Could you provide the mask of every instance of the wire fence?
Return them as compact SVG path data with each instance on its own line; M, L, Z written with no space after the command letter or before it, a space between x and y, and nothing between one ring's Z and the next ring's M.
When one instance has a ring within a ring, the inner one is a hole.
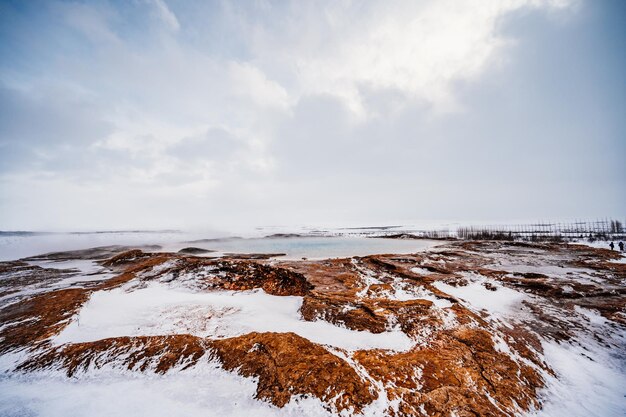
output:
M540 222L532 224L461 226L453 230L448 229L421 231L415 232L414 235L425 238L438 239L456 238L470 240L515 240L538 241L568 241L585 239L589 241L602 240L626 240L626 222L612 219L603 219L605 220L565 222Z

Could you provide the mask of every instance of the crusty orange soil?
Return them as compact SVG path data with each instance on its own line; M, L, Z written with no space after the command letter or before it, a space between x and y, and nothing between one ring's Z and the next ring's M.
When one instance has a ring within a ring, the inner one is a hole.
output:
M536 393L544 385L540 372L552 372L541 358L541 339L565 340L585 329L568 320L567 314L579 306L596 310L615 326L626 327L626 265L610 262L617 258L614 252L573 245L459 241L433 251L408 255L384 255L315 261L281 261L262 259L214 259L167 253L146 253L136 250L123 253L101 263L119 273L114 278L82 288L67 288L30 296L0 309L0 352L27 348L32 353L17 369L24 372L59 366L70 376L112 363L136 371L163 373L196 364L200 360L216 360L227 370L258 378L257 397L282 407L297 395L312 395L323 401L332 410L358 412L383 394L390 400L399 400L397 411L387 410L389 415L406 416L505 416L540 407ZM407 352L364 350L351 353L321 346L293 333L253 333L215 341L190 335L171 335L115 338L51 347L47 339L61 331L94 291L107 290L128 284L139 285L167 278L167 282L190 276L195 291L262 289L271 295L304 297L300 313L304 321L323 320L354 330L381 333L395 325L415 341L415 346ZM469 310L456 298L437 289L435 281L455 286L466 285L469 271L490 279L483 285L497 297L499 285L530 294L545 304L524 301L524 315L506 325L490 319L488 313ZM575 276L558 277L536 272L516 273L494 262L494 256L528 259L559 268L582 268L595 278L582 282ZM400 301L385 296L399 283L423 290L451 304L443 310L426 299ZM0 264L0 275L31 267L20 262ZM503 339L519 360L497 348L496 338ZM365 286L365 276L374 276L377 282Z
M280 407L290 401L292 395L312 395L332 405L336 410L353 409L358 412L377 397L376 392L371 390L369 382L361 379L352 367L343 360L331 353L323 347L293 333L252 333L242 336L213 342L216 356L227 370L237 370L241 375L258 377L257 397L267 400Z
M88 299L89 291L82 289L64 289L41 294L26 299L10 305L0 310L0 322L4 325L0 331L0 353L4 353L10 350L24 348L34 349L47 341L47 339L61 331L73 314L77 312L84 302Z

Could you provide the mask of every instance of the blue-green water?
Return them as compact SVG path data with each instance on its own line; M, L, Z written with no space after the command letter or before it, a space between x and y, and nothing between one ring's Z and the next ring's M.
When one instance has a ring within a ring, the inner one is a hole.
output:
M301 237L275 238L231 239L208 242L195 242L188 245L222 252L247 253L284 253L286 258L299 259L304 257L313 259L339 257L358 256L386 253L409 253L421 251L441 243L440 241L422 240L405 240L348 236L341 236L337 237Z
M217 253L284 253L288 259L299 259L304 257L312 259L355 256L386 253L409 253L421 251L442 243L441 241L368 238L359 236L315 237L300 236L292 237L236 238L212 239L196 233L168 232L120 232L98 233L48 233L0 234L0 260L11 260L51 252L85 249L93 247L115 245L137 246L150 245L160 245L163 251L177 251L182 248L192 246L217 251ZM216 255L210 252L209 256Z

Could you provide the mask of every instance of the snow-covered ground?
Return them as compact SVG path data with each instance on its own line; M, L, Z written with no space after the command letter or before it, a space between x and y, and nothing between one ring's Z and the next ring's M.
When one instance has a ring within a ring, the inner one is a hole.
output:
M62 371L49 371L9 377L0 376L0 415L4 417L40 416L51 417L110 417L136 415L156 417L187 416L241 417L248 416L275 417L294 417L298 416L324 417L333 415L316 398L295 398L282 409L254 399L256 381L223 370L218 364L204 362L186 370L177 370L161 375L104 368L73 378L67 378ZM589 341L583 346L552 342L543 343L545 360L551 364L558 377L544 375L548 385L539 393L544 408L526 415L536 417L621 417L626 407L626 379L623 359L613 357L605 350ZM365 408L363 417L381 417L385 406L377 403Z
M543 408L532 415L539 417L620 417L625 415L626 407L626 358L612 352L589 338L584 338L578 342L571 343L565 342L543 342L544 358L556 373L556 377L543 373L546 380L546 386L540 393L540 398L543 403ZM625 346L624 339L617 342L622 344L622 351Z
M302 296L271 296L260 289L247 291L203 291L188 283L211 272L210 268L179 275L174 280L153 278L171 267L172 263L163 263L139 278L151 278L147 283L138 279L116 289L94 292L64 330L52 338L53 345L94 341L109 337L187 334L216 339L243 335L253 332L293 332L313 342L324 345L328 351L345 360L367 381L371 377L351 356L355 350L384 349L403 352L420 343L393 326L382 333L352 330L322 320L309 322L301 319ZM175 368L163 376L150 371L131 371L112 364L67 378L63 369L41 370L30 373L13 373L9 370L19 361L10 355L0 356L0 417L11 416L120 416L133 415L166 416L328 416L335 415L319 399L295 397L282 409L254 398L257 381L225 370L206 356L190 369ZM527 293L475 272L459 272L468 285L451 285L442 280L431 283L436 289L457 298L462 305L486 318L494 327L494 340L500 352L507 352L517 360L521 360L496 330L498 325L517 324L531 316L526 303L551 309L549 314L560 314L565 323L577 324L576 336L569 340L542 339L542 358L555 373L540 371L547 385L539 391L542 410L518 415L531 417L622 417L626 409L626 335L620 327L593 310L576 306L572 311L559 310L557 305L544 302L539 295ZM409 284L402 278L370 270L353 258L352 264L364 282L356 297L400 301L423 299L432 301L437 312L455 316L451 301L437 297L423 286ZM600 277L591 269L559 266L560 259L547 257L538 260L532 252L483 255L493 261L489 268L515 273L539 273L558 280L575 279L582 283L600 283ZM30 261L44 268L73 269L76 273L53 283L53 288L77 285L81 282L109 278L112 273L91 261ZM388 399L380 382L370 380L381 396L363 410L363 417L381 417L389 407L398 406ZM428 269L416 266L409 271L422 276L432 275ZM431 262L446 263L434 254Z
M441 282L435 282L433 285L441 291L459 298L465 306L472 310L484 310L493 315L509 315L513 314L518 310L522 301L529 298L524 293L502 286L495 281L479 275L471 273L462 274L468 280L468 284L463 286L454 286ZM484 284L490 284L495 291L489 290Z
M194 293L184 289L154 283L145 288L131 291L121 288L95 293L65 330L53 339L56 344L94 341L106 338L122 336L181 334L191 334L203 337L222 338L238 336L253 332L293 332L313 342L349 350L374 349L408 350L412 345L411 339L398 329L376 334L366 331L356 331L334 325L326 321L305 321L300 318L299 310L302 303L302 296L275 296L267 294L262 290L240 291L225 291Z
M18 301L24 297L63 288L74 287L80 287L87 284L112 278L115 274L94 261L90 260L69 260L65 261L28 261L28 265L39 267L47 271L39 271L40 279L31 280L18 286L14 286L3 295L0 296L0 305L7 305ZM22 272L6 274L4 277L19 278L19 274L28 275L29 271L27 270ZM48 273L49 270L53 271L58 270L58 276Z
M255 381L224 370L216 363L204 362L189 369L172 371L165 375L150 373L128 372L115 368L106 368L92 371L77 378L68 378L60 371L50 371L10 377L0 376L0 417L44 416L49 417L120 417L135 416L168 417L178 416L237 417L255 416L264 417L325 417L333 415L324 408L320 400L313 398L296 399L283 408L278 408L268 403L254 399L256 388Z

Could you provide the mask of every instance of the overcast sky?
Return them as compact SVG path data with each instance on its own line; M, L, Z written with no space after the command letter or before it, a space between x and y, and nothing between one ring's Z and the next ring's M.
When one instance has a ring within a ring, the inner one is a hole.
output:
M500 221L610 217L626 214L626 2L619 0L572 0L246 1L135 0L114 2L0 1L0 230L81 230L135 228L214 228L238 230L259 225L348 225L449 220Z

